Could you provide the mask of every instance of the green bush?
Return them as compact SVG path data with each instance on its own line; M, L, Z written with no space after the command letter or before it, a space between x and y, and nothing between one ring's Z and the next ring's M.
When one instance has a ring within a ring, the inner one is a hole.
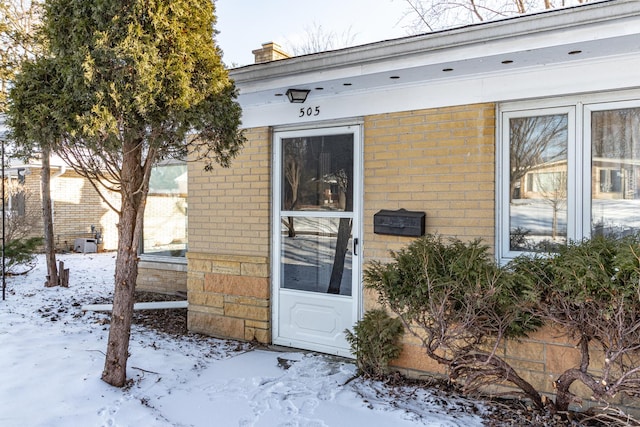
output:
M503 340L509 337L521 337L538 328L541 323L532 313L536 297L529 286L516 282L517 275L497 265L488 249L479 239L469 242L427 234L400 251L390 253L394 261L384 264L375 260L368 265L364 274L366 286L378 292L380 302L388 307L402 319L409 332L421 341L427 355L447 367L452 378L464 378L466 388L471 391L485 385L508 381L522 389L538 406L543 406L540 395L495 353Z
M354 327L354 333L348 330L345 331L347 341L350 343L352 352L356 357L357 366L360 374L375 378L384 377L388 372L388 365L390 361L398 357L402 349L400 342L404 329L401 321L397 318L390 317L384 309L375 309L366 312L362 320L358 321Z
M392 261L386 264L376 261L370 263L365 270L365 285L378 292L380 302L388 307L402 319L407 331L420 340L427 355L447 367L450 378L462 380L467 390L477 390L484 386L509 382L519 388L539 409L548 406L553 410L564 413L577 398L570 389L577 381L590 390L592 398L603 403L602 411L609 410L607 422L612 423L616 419L611 413L622 413L610 404L617 395L640 397L640 256L640 233L625 237L599 236L554 248L554 253L520 256L505 266L497 265L487 247L478 240L466 243L456 239L444 239L435 235L428 235L414 241L404 249L391 253ZM561 327L576 344L581 356L579 364L568 368L555 380L556 402L543 403L540 394L496 353L505 339L517 339L540 327L544 323Z
M42 244L42 238L36 237L30 238L14 239L6 243L5 250L5 273L14 275L23 274L31 270L35 267L35 256L36 252Z
M597 236L589 240L571 243L558 249L558 253L530 258L521 257L513 261L511 266L522 282L527 282L538 295L537 314L547 322L561 327L576 342L581 354L580 363L561 374L556 381L556 408L564 412L575 397L569 388L576 380L589 388L596 400L607 402L620 393L632 396L640 396L640 352L640 255L640 234L620 238ZM594 356L600 358L597 363L593 363ZM593 365L603 367L595 371Z

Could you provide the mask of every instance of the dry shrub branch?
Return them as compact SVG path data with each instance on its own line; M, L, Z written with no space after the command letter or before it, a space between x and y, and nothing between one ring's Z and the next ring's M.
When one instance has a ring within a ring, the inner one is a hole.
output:
M402 321L407 331L419 339L427 355L446 367L451 378L462 382L466 391L475 392L486 386L509 383L515 387L538 408L564 413L577 398L569 388L578 380L592 391L593 399L601 403L603 408L610 408L613 398L620 393L637 398L640 393L640 238L636 235L619 239L600 237L560 248L557 253L518 258L505 266L499 266L479 239L466 243L456 239L447 239L434 235L426 235L399 251L390 253L393 261L385 264L374 260L365 270L365 284L378 292L380 302L396 314ZM581 355L579 366L570 367L555 380L556 397L554 402L545 402L540 393L496 352L508 340L517 340L547 323L559 327L576 343Z

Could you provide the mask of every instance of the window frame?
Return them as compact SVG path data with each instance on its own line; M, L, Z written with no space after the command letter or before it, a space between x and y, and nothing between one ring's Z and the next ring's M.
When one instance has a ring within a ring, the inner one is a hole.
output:
M498 153L497 158L498 162L496 184L497 182L497 235L496 250L499 260L507 260L528 252L510 250L510 233L511 213L509 192L510 188L510 119L540 116L567 114L567 120L567 239L571 239L573 232L570 225L571 219L575 214L576 208L570 195L577 185L575 173L572 159L576 156L575 147L575 132L576 108L571 105L559 105L546 108L542 107L538 108L504 109L499 114L499 123L497 127Z
M592 206L592 163L591 116L593 112L633 108L640 108L640 90L580 95L570 98L566 97L510 102L498 104L496 114L496 232L495 251L497 260L504 264L518 255L533 254L531 252L510 251L510 206L509 189L510 145L509 120L513 118L530 117L538 115L549 115L563 112L569 113L567 135L568 142L567 156L567 241L578 241L591 236Z
M144 261L149 261L174 264L187 264L188 242L188 223L185 222L185 226L186 240L185 244L184 255L176 256L166 255L155 252L145 252L145 247L144 243L145 235L145 222L143 219L143 230L140 238L139 253L140 259ZM188 160L170 159L160 162L152 167L155 168L177 165L183 165L187 166L186 170L188 175ZM188 188L185 197L188 205ZM184 221L188 221L188 214L187 214Z

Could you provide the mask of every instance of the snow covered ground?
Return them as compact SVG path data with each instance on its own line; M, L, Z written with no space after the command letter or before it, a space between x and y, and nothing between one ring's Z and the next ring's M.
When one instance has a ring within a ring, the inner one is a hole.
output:
M6 301L0 301L0 427L55 426L132 426L141 427L192 426L434 426L482 426L480 415L485 409L476 402L418 388L399 393L378 382L352 378L357 370L352 363L313 353L285 353L256 349L239 342L189 336L174 338L140 327L133 327L128 366L129 387L122 389L112 387L101 381L108 331L108 314L82 311L81 306L112 295L114 259L113 253L98 254L66 254L59 257L70 270L70 288L47 288L43 286L46 268L41 258L35 270L24 276L7 278Z

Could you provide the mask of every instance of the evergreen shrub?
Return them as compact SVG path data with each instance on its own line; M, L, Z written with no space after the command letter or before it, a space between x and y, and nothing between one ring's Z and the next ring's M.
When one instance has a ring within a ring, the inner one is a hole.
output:
M403 324L400 319L390 317L384 309L374 309L365 313L363 319L357 322L353 332L345 330L346 338L350 345L352 353L356 356L356 361L359 373L368 377L381 378L388 374L388 366L390 361L399 357L402 349L400 340L404 332Z

